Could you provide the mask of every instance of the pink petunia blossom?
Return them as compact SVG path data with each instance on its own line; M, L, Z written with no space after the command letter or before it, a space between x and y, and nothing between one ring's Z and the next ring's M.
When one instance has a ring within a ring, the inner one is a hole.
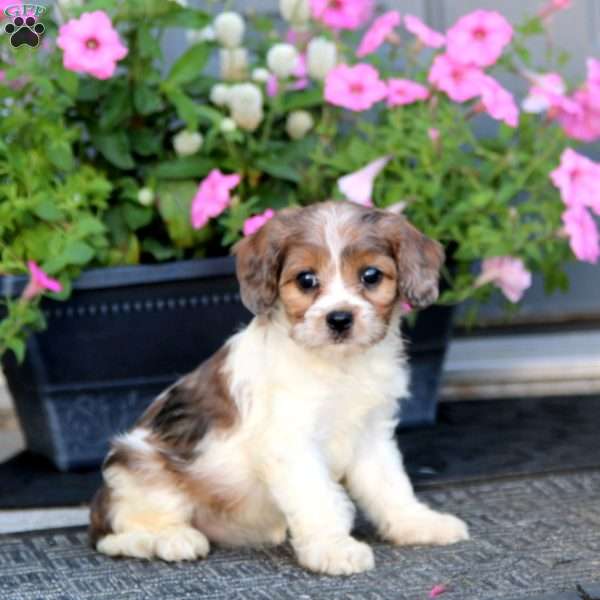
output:
M501 14L495 11L477 10L460 18L448 31L446 36L447 42L447 53L454 61L484 67L492 65L497 61L506 45L511 42L513 31L512 26Z
M411 104L418 101L427 99L429 96L429 90L424 86L411 80L403 79L390 79L387 81L388 87L387 105L391 107L394 106Z
M447 591L447 587L446 586L442 584L438 584L433 587L430 591L428 596L430 599L439 597L439 596L443 594Z
M376 19L364 35L357 50L356 55L361 58L376 51L386 40L397 26L401 23L402 18L398 11L388 11Z
M329 71L326 78L324 95L326 102L355 111L363 111L369 109L376 103L384 99L387 95L387 86L379 77L379 73L373 66L366 64L359 64L352 66L341 64Z
M240 175L236 174L225 175L219 169L213 169L208 175L200 184L191 206L191 221L194 228L199 229L205 226L209 219L218 216L229 206L230 200L230 191L240 183L241 179Z
M523 295L524 291L530 287L532 279L531 274L525 267L521 259L508 256L504 256L485 259L482 263L482 270L481 274L475 283L476 287L491 283L495 284L502 292L510 302L515 303L519 301Z
M251 235L257 231L269 220L276 214L272 209L267 209L262 213L258 215L253 216L245 220L243 227L243 233L245 237Z
M87 73L99 79L108 79L113 75L117 67L116 63L127 55L128 50L121 42L117 32L113 27L109 17L104 11L96 11L82 14L79 19L72 19L60 27L56 43L63 51L63 64L66 69L80 73Z
M570 8L572 4L572 0L551 0L545 4L538 13L540 18L545 19L549 18L555 13Z
M442 54L435 57L428 76L428 81L437 88L444 92L453 100L457 102L463 102L481 95L485 76L482 70L477 67L456 62L446 54Z
M21 296L25 299L31 299L41 294L45 291L57 293L61 292L63 288L62 284L57 280L50 277L41 269L35 261L30 260L27 264L30 275L30 279Z
M585 86L585 88L579 90L573 95L572 100L577 105L577 110L567 111L558 106L555 112L555 118L560 124L567 135L571 138L586 142L592 142L600 139L600 89Z
M269 97L273 97L277 95L279 90L279 83L275 74L271 74L268 79L266 85L266 92Z
M582 206L570 207L563 213L562 218L565 227L565 231L569 238L570 242L570 246L574 254L579 260L595 264L600 256L600 238L596 223L586 208Z
M481 102L484 108L492 118L502 121L512 128L517 127L519 115L519 111L512 95L495 80L489 76L485 76L481 97Z
M560 190L562 198L567 207L587 206L593 209L596 214L600 215L600 164L594 162L570 148L566 148L561 155L561 161L558 167L549 174L554 185Z
M446 42L446 39L444 35L430 28L417 17L412 15L406 15L404 18L404 24L407 30L417 37L420 42L425 46L433 48L440 48L444 46Z
M355 203L365 206L372 206L372 197L374 181L377 176L386 166L392 157L388 155L375 160L358 170L342 177L337 181L338 187L347 199Z
M532 77L533 83L528 95L524 100L522 104L523 110L530 113L537 113L545 111L550 111L554 114L559 113L578 114L582 112L578 103L571 99L566 94L566 87L562 78L558 73L547 73L545 74L537 74Z
M590 57L586 61L587 70L587 74L586 87L593 89L600 89L600 60Z
M336 30L343 29L355 30L364 25L371 17L373 9L373 0L310 0L311 11L313 18Z
M435 128L429 128L427 132L429 137L432 142L436 142L438 141L440 137L440 133L439 129Z

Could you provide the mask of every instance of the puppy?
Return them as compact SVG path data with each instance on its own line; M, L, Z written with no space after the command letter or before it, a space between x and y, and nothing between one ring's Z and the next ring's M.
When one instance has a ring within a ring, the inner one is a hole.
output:
M282 544L288 534L300 564L313 571L335 575L361 572L375 566L372 549L350 535L354 514L353 498L372 521L383 538L399 545L452 543L469 538L466 525L456 517L433 511L415 498L394 439L399 397L406 397L409 378L400 335L401 301L419 308L434 302L438 294L438 272L444 258L441 246L420 233L401 216L344 202L327 202L304 208L285 209L235 248L242 301L256 316L247 328L233 336L216 354L158 396L131 431L115 439L103 467L104 484L91 505L91 541L101 553L177 561L207 556L210 542L227 545Z

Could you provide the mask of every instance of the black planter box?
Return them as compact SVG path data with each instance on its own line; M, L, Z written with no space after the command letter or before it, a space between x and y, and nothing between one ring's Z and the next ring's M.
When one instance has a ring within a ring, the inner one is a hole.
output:
M43 306L48 322L47 330L29 337L25 361L19 366L11 352L4 357L2 365L30 451L47 456L61 471L98 465L106 453L110 437L129 428L157 394L181 375L191 370L220 347L224 340L248 321L251 315L241 304L233 259L228 257L150 266L119 267L86 271L74 284L72 298L66 302L45 300ZM412 398L402 404L402 426L409 427L431 423L435 420L438 385L450 328L451 310L443 307L433 307L419 314L416 327L406 330L412 373ZM22 292L26 277L0 277L0 294L14 297Z

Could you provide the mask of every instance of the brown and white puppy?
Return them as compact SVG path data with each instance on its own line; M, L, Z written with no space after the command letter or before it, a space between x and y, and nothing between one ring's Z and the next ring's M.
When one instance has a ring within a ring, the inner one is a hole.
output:
M402 300L420 308L436 300L443 253L440 245L421 234L401 216L348 203L328 202L306 208L285 210L236 246L237 268L244 303L256 316L247 328L232 337L219 352L158 397L131 431L115 440L103 468L105 483L91 506L91 541L102 553L176 561L207 556L210 541L231 545L280 544L289 534L299 562L310 570L333 574L350 574L374 567L371 548L350 535L354 514L353 498L377 527L382 537L396 544L448 544L469 538L466 525L456 517L435 512L415 498L393 438L397 417L397 399L407 395L408 375L399 327Z

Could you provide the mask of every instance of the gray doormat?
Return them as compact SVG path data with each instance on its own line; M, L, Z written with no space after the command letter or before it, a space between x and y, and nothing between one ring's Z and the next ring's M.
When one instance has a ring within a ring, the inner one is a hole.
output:
M214 549L207 560L190 563L170 564L129 559L109 559L88 548L85 531L78 528L0 536L0 600L176 600L221 599L310 600L334 599L387 600L425 600L434 584L445 584L448 591L441 596L442 600L491 600L544 599L567 600L583 598L575 589L578 584L592 597L600 591L600 470L566 475L552 475L465 485L429 490L419 495L435 506L455 513L471 524L472 540L455 546L436 548L395 548L377 541L367 526L361 525L357 533L373 542L376 554L376 569L370 572L345 578L318 576L305 572L295 564L289 546L265 550L236 550Z

